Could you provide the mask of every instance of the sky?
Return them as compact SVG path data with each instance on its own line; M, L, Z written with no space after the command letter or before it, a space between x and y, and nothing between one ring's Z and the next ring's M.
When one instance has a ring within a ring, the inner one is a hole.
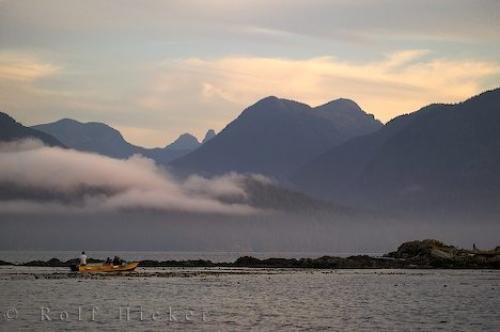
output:
M384 122L400 114L412 112L432 102L458 102L479 92L500 86L500 0L422 0L418 1L394 0L252 0L93 1L58 1L0 0L0 109L27 125L50 122L63 118L104 122L120 130L128 142L149 147L166 145L182 133L189 132L201 138L208 129L221 130L245 108L261 98L271 95L300 101L316 106L340 97L353 99L365 110Z

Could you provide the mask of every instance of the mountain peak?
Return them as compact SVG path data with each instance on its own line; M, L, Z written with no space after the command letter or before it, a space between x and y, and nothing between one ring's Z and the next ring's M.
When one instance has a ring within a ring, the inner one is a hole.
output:
M373 115L365 112L361 108L357 103L350 99L344 98L339 98L314 108L321 116L327 118L335 123L342 128L350 128L355 127L361 130L361 131L370 132L382 127L382 123L376 119Z
M267 114L271 113L290 112L303 111L311 108L309 105L292 100L281 98L274 96L268 96L258 101L252 105L245 109L243 113L263 113Z
M196 137L195 138L192 134L186 133L184 133L179 136L175 141L167 146L168 148L175 149L183 150L186 149L190 149L189 150L197 148L200 144Z
M319 109L323 111L333 111L337 112L341 111L345 112L346 111L357 111L364 112L361 108L357 103L350 99L344 98L339 98L317 107Z
M54 124L67 125L72 125L70 124L77 125L82 125L83 123L74 119L68 118L63 118L55 122L54 123Z
M202 144L206 143L207 142L212 139L212 138L216 136L216 134L214 130L213 129L209 129L206 133L204 138L202 142Z
M55 146L64 147L64 145L55 138L47 134L37 130L24 126L18 122L12 117L6 113L0 112L0 141L10 141L18 139L31 138L39 139L46 144L51 146Z
M255 110L268 109L273 109L277 107L281 104L281 99L280 99L275 96L269 96L259 100L249 107L247 109Z
M0 122L3 123L16 123L16 120L6 113L2 112L0 112Z
M279 102L280 100L281 99L273 95L262 98L256 102L256 104L261 103L270 103Z

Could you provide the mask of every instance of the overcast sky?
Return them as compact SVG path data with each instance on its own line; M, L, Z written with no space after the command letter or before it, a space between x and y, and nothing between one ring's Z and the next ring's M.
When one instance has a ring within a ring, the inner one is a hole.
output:
M219 131L245 107L263 97L270 95L299 100L315 106L340 97L352 98L365 110L385 122L399 114L411 112L431 102L456 102L483 90L500 86L500 0L438 0L400 1L380 0L303 0L267 0L239 1L235 0L123 1L45 1L0 0L0 109L26 124L36 124L68 117L83 121L103 121L120 130L129 142L147 146L163 146L182 133L189 132L201 137L209 127Z

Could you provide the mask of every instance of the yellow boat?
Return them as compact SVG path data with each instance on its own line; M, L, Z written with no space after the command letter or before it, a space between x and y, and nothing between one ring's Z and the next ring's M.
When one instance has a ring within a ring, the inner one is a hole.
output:
M107 265L103 264L99 265L75 265L71 266L71 270L75 272L119 272L132 271L136 269L139 263L137 262L131 262L121 265Z

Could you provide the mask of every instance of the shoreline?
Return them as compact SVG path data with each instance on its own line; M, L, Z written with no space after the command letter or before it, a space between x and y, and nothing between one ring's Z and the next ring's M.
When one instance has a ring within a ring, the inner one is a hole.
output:
M500 245L492 250L485 251L460 249L429 238L428 240L406 242L400 245L396 251L388 253L381 257L376 257L365 255L350 256L348 257L324 256L316 258L272 258L260 259L249 256L240 257L233 262L214 262L202 259L192 260L143 260L139 261L139 268L159 268L163 267L196 268L237 268L284 269L500 269ZM37 260L16 264L0 260L0 266L47 267L69 267L77 263L77 259L62 261L57 258L53 258L46 261ZM89 264L105 262L101 259L89 258Z
M415 275L422 276L431 271L481 271L481 273L498 273L500 269L423 269L419 268L405 269L373 269L369 268L357 269L302 269L280 268L246 268L236 269L206 268L190 270L186 268L161 268L161 270L145 270L129 272L103 272L89 273L67 272L57 271L53 272L47 271L15 271L4 273L0 273L0 280L6 281L53 280L103 280L119 278L123 278L129 280L149 278L200 278L204 280L211 277L216 278L228 276L265 276L269 277L278 275L302 273L311 274L331 274L344 273L384 275Z

